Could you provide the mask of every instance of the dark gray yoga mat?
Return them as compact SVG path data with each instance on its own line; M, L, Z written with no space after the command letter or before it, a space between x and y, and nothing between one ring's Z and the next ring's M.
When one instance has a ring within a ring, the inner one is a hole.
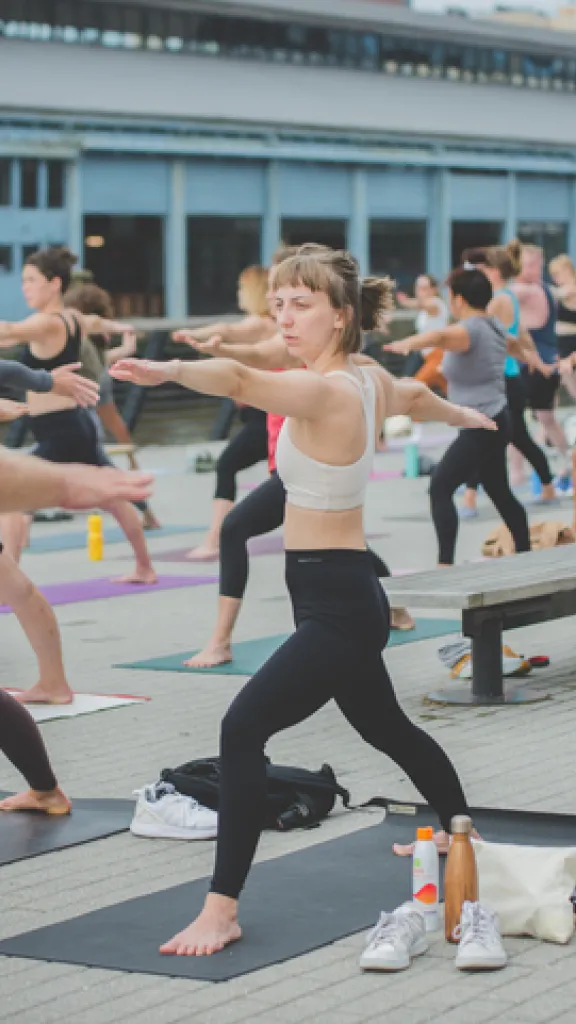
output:
M0 954L125 971L212 981L224 981L299 956L372 926L381 909L391 910L411 896L411 859L394 857L391 844L412 841L417 825L434 823L435 815L426 807L389 802L390 812L385 822L254 866L241 902L241 917L245 938L221 953L203 958L160 956L158 946L180 930L198 913L209 884L206 878L137 898L57 924L12 937L0 943ZM473 811L475 823L485 839L534 845L576 845L576 817L485 809ZM137 843L145 841L134 839L136 859L138 855ZM396 807L409 813L396 813Z
M65 816L53 816L32 812L0 812L0 866L103 838L128 830L134 811L134 802L127 800L101 799L75 799L72 814ZM3 791L0 798L10 795Z

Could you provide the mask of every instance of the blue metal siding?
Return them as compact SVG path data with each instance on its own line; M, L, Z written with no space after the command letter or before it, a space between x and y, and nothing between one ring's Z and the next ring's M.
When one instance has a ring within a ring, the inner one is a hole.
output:
M451 205L450 212L451 218L455 220L492 221L505 220L507 212L508 190L508 182L506 176L458 174L451 173L450 191Z
M303 217L348 219L351 212L351 172L345 168L315 164L285 164L279 164L279 204L282 217Z
M264 213L265 201L265 163L244 161L196 160L188 162L186 169L185 204L187 213L198 215L243 216L260 216Z
M168 212L170 189L169 162L163 159L121 157L113 154L85 158L82 164L82 176L81 203L84 212L88 214L131 215L163 215Z
M517 185L517 206L518 218L522 220L540 221L547 220L563 222L569 222L571 214L571 197L570 180L553 177L545 178L519 175Z
M368 169L367 174L367 202L369 217L391 217L419 219L427 218L431 203L431 172L408 168L396 168Z

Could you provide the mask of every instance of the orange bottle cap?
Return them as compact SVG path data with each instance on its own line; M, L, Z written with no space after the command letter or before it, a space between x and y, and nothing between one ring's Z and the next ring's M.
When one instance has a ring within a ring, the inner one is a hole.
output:
M425 827L417 827L417 841L426 841L433 840L434 832L433 827L429 826Z

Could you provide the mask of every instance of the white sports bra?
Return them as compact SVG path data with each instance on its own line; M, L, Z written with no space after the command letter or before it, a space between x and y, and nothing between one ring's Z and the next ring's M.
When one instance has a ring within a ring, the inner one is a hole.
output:
M346 371L333 371L325 376L343 375L358 388L362 398L366 430L366 447L364 453L356 462L346 465L332 465L317 461L299 450L290 439L288 418L284 421L278 439L276 457L278 474L286 489L288 503L298 507L316 510L335 511L349 510L363 505L366 488L372 467L375 444L375 416L376 394L375 385L370 373L358 366L363 379L363 384L352 374Z

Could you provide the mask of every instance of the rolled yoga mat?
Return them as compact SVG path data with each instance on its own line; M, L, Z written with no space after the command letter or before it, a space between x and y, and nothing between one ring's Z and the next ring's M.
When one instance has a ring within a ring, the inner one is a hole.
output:
M146 670L182 672L223 675L253 675L291 634L282 634L237 643L233 645L233 661L213 668L192 668L184 666L183 662L199 652L193 651L178 653L131 663L118 664L112 667ZM461 628L460 620L423 618L417 621L415 629L410 631L392 631L387 647L392 647L460 632Z
M385 822L254 866L241 900L241 920L245 937L222 952L209 957L161 956L157 947L182 929L199 912L210 881L205 878L98 910L66 921L9 938L0 943L0 954L108 969L211 981L224 981L302 955L373 926L382 908L390 911L411 897L412 859L393 856L392 844L412 842L417 826L435 823L436 816L426 807L391 803ZM472 811L476 826L487 840L535 845L576 846L576 817L484 809ZM409 813L389 813L395 807L404 807Z
M87 546L87 527L81 531L70 531L66 533L56 533L39 536L34 535L36 531L32 530L30 546L24 550L30 553L42 553L81 549ZM207 530L207 526L169 525L156 530L146 531L146 539L159 538L182 534ZM114 544L126 541L126 536L118 526L106 526L104 530L104 544Z
M218 576L159 576L156 584L142 584L116 583L109 577L43 585L39 589L52 606L92 601L100 599L125 596L211 584L217 582ZM0 604L0 614L8 614L11 610L10 606Z
M72 814L63 816L51 816L34 812L0 812L0 866L40 855L97 840L128 830L134 811L134 802L127 800L103 799L74 799ZM10 795L2 791L0 798Z

